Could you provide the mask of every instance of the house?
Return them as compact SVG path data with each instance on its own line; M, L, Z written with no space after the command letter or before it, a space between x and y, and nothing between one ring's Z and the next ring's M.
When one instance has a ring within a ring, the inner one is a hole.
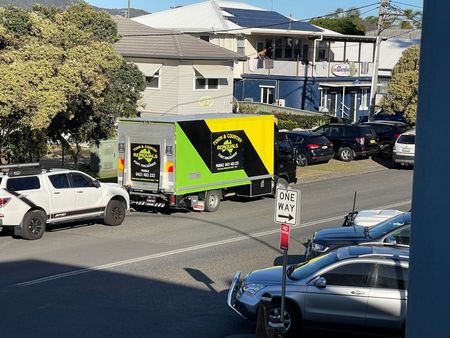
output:
M344 35L261 8L238 2L210 0L137 17L132 20L152 27L177 29L233 51L249 58L239 62L234 68L234 96L241 101L250 101L280 105L312 111L318 111L356 121L360 115L367 115L369 108L370 89L373 66L375 37L367 36L352 36Z
M122 37L120 41L115 44L115 48L127 61L135 63L145 76L146 82L146 88L139 103L142 107L141 115L152 114L196 114L203 113L232 112L233 90L233 70L235 61L244 60L245 58L227 49L206 42L187 34L171 30L154 29L130 20L118 16L112 18L117 24L118 32Z

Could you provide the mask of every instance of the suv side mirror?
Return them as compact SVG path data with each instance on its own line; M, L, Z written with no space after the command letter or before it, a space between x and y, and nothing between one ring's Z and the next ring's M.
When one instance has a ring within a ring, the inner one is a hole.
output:
M326 279L324 277L321 277L317 278L314 282L314 286L316 286L318 288L325 288L327 284Z
M96 188L100 188L101 187L101 183L97 180L95 180L94 179L93 184Z
M394 244L394 245L397 244L397 241L395 237L393 236L389 236L385 238L383 242L385 243Z

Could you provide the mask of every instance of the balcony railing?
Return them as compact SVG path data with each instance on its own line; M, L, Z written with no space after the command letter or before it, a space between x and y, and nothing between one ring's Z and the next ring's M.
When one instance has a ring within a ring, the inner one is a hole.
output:
M371 77L373 66L373 62L337 62L319 61L314 64L299 61L271 60L270 61L262 60L264 62L255 63L255 61L249 60L244 62L243 69L243 74L268 75L288 76L301 77L333 77L337 78L342 77Z

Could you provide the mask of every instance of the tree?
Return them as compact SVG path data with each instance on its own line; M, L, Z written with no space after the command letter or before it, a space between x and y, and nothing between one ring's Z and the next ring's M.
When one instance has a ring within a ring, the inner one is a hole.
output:
M381 104L382 108L387 112L393 114L404 114L405 118L410 122L415 123L416 119L417 100L419 73L419 61L420 47L416 45L405 50L398 62L393 69L392 78L388 86L388 94L382 99Z
M328 29L335 31L342 34L357 35L364 35L364 30L362 27L358 27L354 22L354 19L347 17L340 17L338 18L319 18L311 20L310 23Z
M12 153L17 147L8 146L21 131L25 135L35 135L29 138L28 148L38 150L43 148L34 143L42 144L42 134L54 141L58 141L70 151L68 140L76 143L78 151L81 143L101 140L112 135L116 118L120 116L131 116L136 109L136 104L143 87L143 76L135 66L127 64L112 46L119 38L115 24L107 13L96 11L86 4L72 5L67 10L51 9L37 5L33 7L33 11L27 11L13 7L0 8L0 73L3 77L0 86L0 160L4 149L8 149L8 159L20 160L19 156L14 157ZM72 153L77 161L77 151Z

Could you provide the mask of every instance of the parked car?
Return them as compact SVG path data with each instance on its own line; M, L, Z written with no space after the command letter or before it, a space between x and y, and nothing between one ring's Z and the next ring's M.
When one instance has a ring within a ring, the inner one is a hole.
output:
M403 213L403 211L392 209L382 209L384 210L376 209L370 209L368 210L364 210L351 212L345 216L343 226L364 226L368 227L373 226L390 218Z
M326 137L314 132L308 131L290 131L288 132L284 132L297 150L297 155L296 160L297 166L306 166L311 163L327 162L334 157L333 145Z
M393 152L393 162L395 167L398 168L403 165L407 165L414 166L415 148L415 130L410 130L400 135L400 136L396 141L394 145Z
M322 229L316 232L308 242L305 254L306 259L310 259L324 254L336 248L350 245L354 245L367 242L371 242L392 243L404 245L409 245L410 241L411 212L405 212L386 220L371 227L362 226L342 227L333 227Z
M286 297L284 321L285 337L297 337L302 326L323 329L336 329L360 332L404 334L406 317L409 258L409 248L381 245L365 245L340 248L313 260L289 266L286 275ZM269 315L280 318L280 304L282 273L282 266L276 266L271 268L253 271L240 281L240 271L235 275L228 293L227 304L244 318L252 319L257 316L261 296L267 293L272 296L272 306Z
M0 226L13 228L15 235L30 240L35 240L41 238L45 231L47 225L85 219L91 220L100 218L105 224L115 226L121 224L130 205L128 192L117 183L102 183L80 171L64 169L44 169L35 167L0 166L4 172L0 172Z
M390 121L374 121L372 122L365 122L364 124L372 126L376 133L379 139L380 149L380 153L383 158L392 158L393 148L395 142L401 134L406 132L412 129L410 125L402 122Z
M376 113L375 112L373 120L376 121L383 121L381 120L387 121L391 121L402 122L408 124L408 123L406 119L403 114L388 114L383 111L380 111ZM361 116L358 121L360 123L367 122L368 120L368 116Z
M380 150L378 142L378 138L375 132L371 126L360 124L331 123L320 126L314 130L314 131L328 138L332 142L335 153L340 160L348 162L352 160L356 157L365 157L378 154Z

